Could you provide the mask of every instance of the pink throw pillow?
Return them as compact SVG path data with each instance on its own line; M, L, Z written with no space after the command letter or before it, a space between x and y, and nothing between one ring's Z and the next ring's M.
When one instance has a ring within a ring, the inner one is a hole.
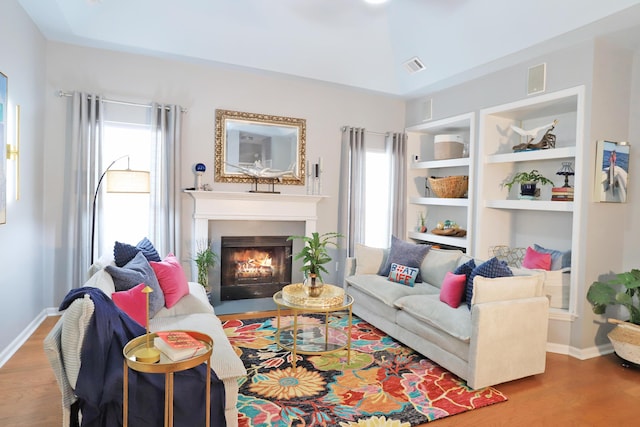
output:
M143 283L141 283L128 290L115 292L114 292L111 297L116 306L118 307L128 315L135 321L144 327L146 327L146 294L141 291L147 286Z
M151 261L150 264L157 277L160 286L164 294L165 302L165 307L170 308L173 306L184 296L189 294L189 288L186 276L179 262L173 253L169 253L162 261L158 262Z
M451 272L447 272L442 284L440 294L440 300L450 306L456 308L460 305L464 294L466 281L467 278L465 274L455 274Z
M551 254L538 252L532 248L528 247L525 254L522 264L523 267L529 269L541 269L549 271L551 269L551 265L552 259Z

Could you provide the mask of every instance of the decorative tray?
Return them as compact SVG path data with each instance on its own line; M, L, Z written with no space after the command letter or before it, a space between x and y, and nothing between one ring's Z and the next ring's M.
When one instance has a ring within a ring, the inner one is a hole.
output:
M304 284L300 283L286 285L282 290L282 296L283 300L289 303L302 306L315 307L328 307L344 304L344 289L333 285L325 284L323 285L321 294L317 297L311 297L307 295L304 288Z

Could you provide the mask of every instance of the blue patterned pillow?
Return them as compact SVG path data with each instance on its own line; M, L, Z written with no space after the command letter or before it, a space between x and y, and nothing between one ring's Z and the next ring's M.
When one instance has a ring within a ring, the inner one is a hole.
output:
M419 268L414 268L394 263L392 263L389 275L388 280L401 284L408 286L413 287L415 283L415 280L419 272Z
M571 265L571 251L562 252L562 251L551 249L547 249L537 244L534 244L534 250L543 253L547 253L551 255L551 270L558 270L572 266Z
M403 241L392 235L392 244L386 261L377 273L379 275L388 277L393 263L419 269L427 253L431 247L430 245L416 244ZM419 284L422 280L419 270L415 282Z
M161 259L157 251L151 242L145 236L134 248L134 246L116 241L114 247L114 259L116 266L123 267L136 256L138 252L142 252L147 260L150 261L160 262Z
M474 268L468 277L466 288L466 299L467 305L470 309L473 293L473 280L477 274L478 275L488 278L507 277L513 276L513 273L505 261L501 261L494 257Z
M470 260L463 264L457 267L453 272L453 274L459 275L463 274L466 276L465 283L465 290L466 288L466 284L468 280L468 278L471 273L476 266L474 259L470 259ZM466 299L465 293L463 293L462 297L461 302L464 302Z
M154 290L149 295L149 313L150 317L154 317L157 312L165 305L164 295L158 281L154 271L142 252L138 252L131 261L124 266L120 267L109 265L104 268L112 276L116 291L125 291L130 289L141 283L149 286Z

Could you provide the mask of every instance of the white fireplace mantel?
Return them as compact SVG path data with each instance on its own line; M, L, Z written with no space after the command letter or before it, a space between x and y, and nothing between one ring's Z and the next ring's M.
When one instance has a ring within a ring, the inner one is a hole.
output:
M317 219L317 203L328 196L320 195L307 195L264 193L205 191L184 190L194 199L193 224L193 249L195 254L197 242L205 242L209 240L209 221L229 220L238 221L296 221L305 223L305 235L310 235L316 231Z

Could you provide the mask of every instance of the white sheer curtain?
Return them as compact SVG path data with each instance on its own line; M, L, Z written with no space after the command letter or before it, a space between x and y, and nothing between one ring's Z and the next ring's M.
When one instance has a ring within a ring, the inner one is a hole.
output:
M80 287L87 280L87 272L90 266L92 205L95 189L101 173L100 169L102 161L101 152L103 121L103 99L98 95L75 92L72 97L69 150L67 154L68 163L66 168L64 200L63 225L66 229L62 232L66 238L63 243L66 263L65 272L60 276L65 277L68 289ZM98 219L100 206L98 204L96 216Z
M364 243L365 207L365 128L344 127L342 134L342 145L341 162L338 228L339 232L345 236L346 242L343 249L346 250L346 256L353 256L356 243Z
M404 240L406 231L406 217L405 208L407 201L407 191L406 187L407 173L407 161L406 157L407 145L407 136L403 133L389 133L386 137L385 141L387 153L389 153L391 161L391 171L390 176L391 180L390 187L390 209L391 229L392 235Z
M151 228L155 233L150 238L158 251L163 256L172 251L180 259L181 242L180 233L180 209L181 147L182 107L175 105L166 105L154 103L152 107L152 128L155 132L155 157L152 161L156 164L152 168L156 173L151 175Z

